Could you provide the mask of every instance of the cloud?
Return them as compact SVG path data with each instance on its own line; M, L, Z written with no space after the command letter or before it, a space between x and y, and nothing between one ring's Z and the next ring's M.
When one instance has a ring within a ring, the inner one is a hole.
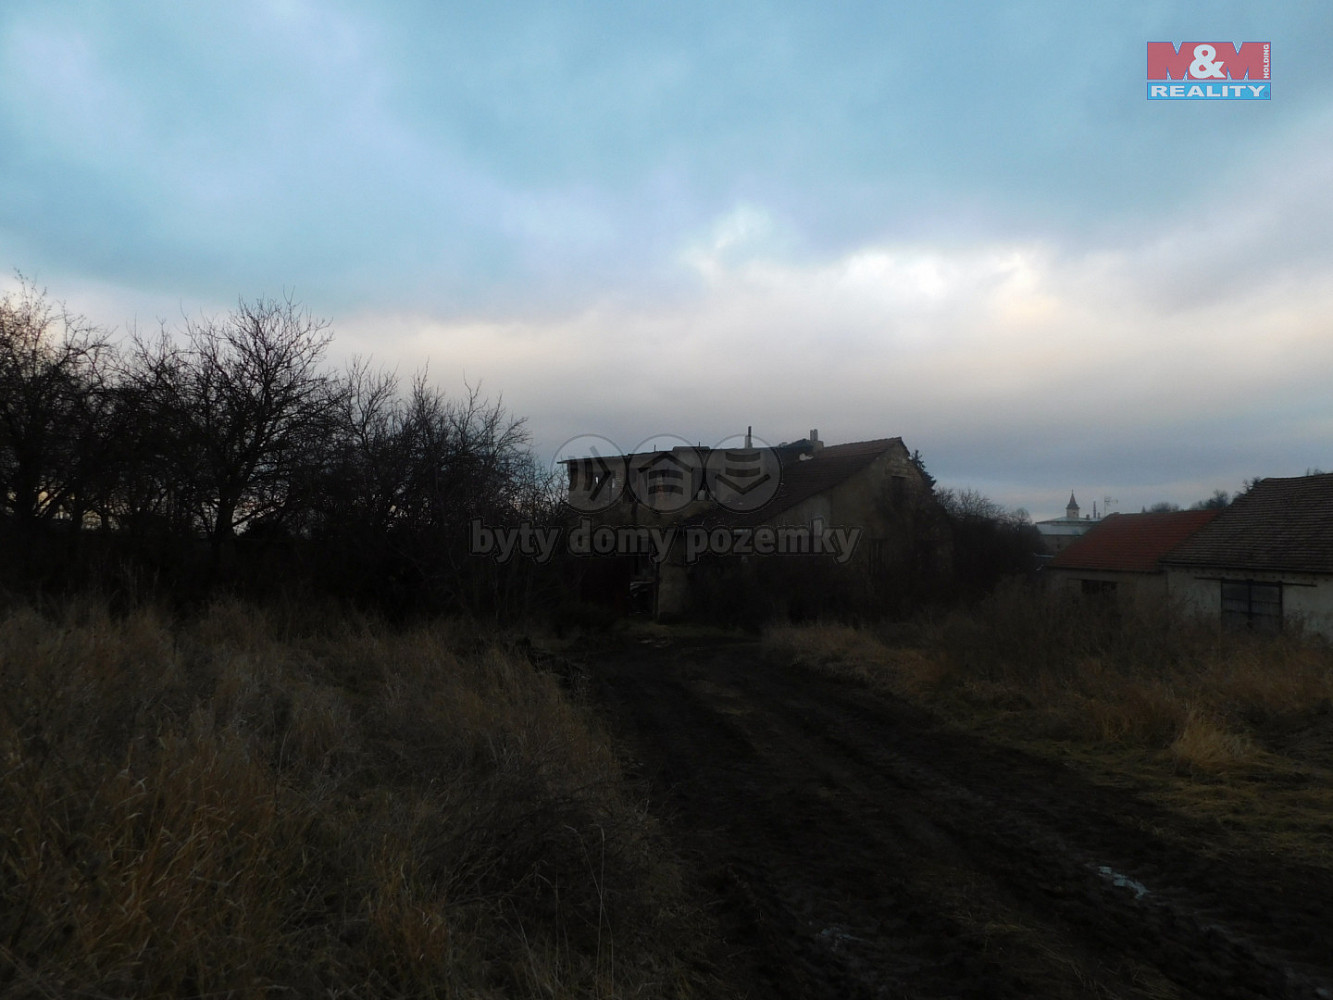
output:
M407 368L429 355L442 382L482 381L530 419L544 449L564 435L601 431L633 442L655 432L704 441L745 429L790 438L817 426L829 441L900 432L942 473L1018 498L1049 480L1140 490L1324 464L1329 414L1320 385L1331 359L1325 317L1333 294L1333 114L1317 76L1329 12L1230 10L1227 30L1273 40L1277 94L1261 107L1169 106L1142 99L1144 41L1206 31L1188 5L847 5L504 5L285 3L6 6L0 17L0 266L20 266L97 320L117 324L229 309L236 297L293 293L339 329L336 346Z
M628 296L678 293L677 253L683 242L740 206L761 206L795 251L826 259L887 242L1097 240L1126 222L1140 222L1232 173L1252 174L1301 105L1206 111L1127 104L1122 87L1142 76L1142 26L1056 5L945 16L917 9L677 5L669 11L635 7L398 5L391 16L368 4L249 3L226 8L162 3L137 7L14 5L0 22L0 249L35 261L211 298L296 285L342 310L362 307L536 311L573 308L616 291ZM1299 40L1322 37L1318 22L1270 17Z
M1036 507L1042 480L1079 478L1151 503L1178 482L1235 489L1243 476L1293 473L1320 462L1333 412L1325 387L1333 351L1327 317L1333 313L1333 256L1303 255L1304 281L1292 282L1290 270L1246 267L1255 242L1273 240L1267 225L1303 225L1297 208L1320 188L1323 174L1296 166L1311 188L1282 185L1203 226L1188 212L1134 245L1075 252L1048 242L999 242L958 247L917 242L867 244L818 263L793 257L772 212L750 204L721 215L679 254L680 266L698 280L693 296L638 305L612 299L553 319L455 320L398 317L395 335L371 316L354 323L359 343L386 345L394 355L444 358L503 387L511 407L530 416L539 446L551 451L567 436L600 432L627 446L655 432L708 442L751 426L765 439L795 439L814 426L835 442L898 433L926 453L940 477L989 483L1005 498ZM1217 268L1231 267L1232 280L1220 283L1193 265L1202 238ZM1189 287L1202 273L1208 286Z

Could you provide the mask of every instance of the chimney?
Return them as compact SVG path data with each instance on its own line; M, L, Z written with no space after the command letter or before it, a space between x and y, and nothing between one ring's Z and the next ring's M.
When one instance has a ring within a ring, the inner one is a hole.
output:
M747 426L747 430L745 438L745 448L749 450L752 446L752 426Z
M825 445L819 439L817 429L811 429L809 433L809 440L812 446L811 451L816 452L822 449Z

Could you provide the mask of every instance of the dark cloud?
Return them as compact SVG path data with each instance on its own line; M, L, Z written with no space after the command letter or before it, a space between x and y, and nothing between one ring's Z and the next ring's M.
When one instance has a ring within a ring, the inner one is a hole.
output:
M123 317L292 290L388 362L444 354L442 365L485 376L549 438L616 427L705 438L754 424L789 438L818 425L832 440L903 432L950 476L975 475L1012 495L1072 476L1131 492L1228 476L1308 461L1329 430L1317 379L1333 290L1329 95L1319 78L1333 17L1328 9L1148 3L976 5L568 4L316 3L7 5L0 17L0 263L39 272L60 294L97 302ZM1144 101L1145 42L1219 35L1274 42L1274 100L1234 106ZM732 385L723 375L740 358L755 377Z

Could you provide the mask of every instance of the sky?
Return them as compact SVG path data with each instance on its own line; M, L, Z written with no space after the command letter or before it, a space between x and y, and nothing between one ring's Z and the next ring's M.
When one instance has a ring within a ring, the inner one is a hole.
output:
M772 445L817 432L829 444L900 435L944 487L973 489L1036 518L1060 516L1072 490L1082 507L1134 512L1159 500L1186 505L1255 478L1333 468L1333 85L1324 77L1333 5L1315 2L926 3L366 2L6 2L0 9L0 288L15 288L19 272L117 336L226 312L242 300L289 294L332 325L331 365L362 355L408 379L421 367L449 394L471 385L525 419L537 457L550 462L571 437L597 433L628 452L656 439L711 445L746 430ZM1147 41L1271 41L1271 101L1150 101L1145 98Z

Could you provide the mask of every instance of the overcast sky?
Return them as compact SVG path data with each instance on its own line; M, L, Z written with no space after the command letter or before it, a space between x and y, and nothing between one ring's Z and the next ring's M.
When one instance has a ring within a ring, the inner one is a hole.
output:
M710 444L752 427L772 444L816 429L828 443L901 435L945 486L976 489L1040 518L1060 515L1072 488L1086 512L1109 495L1124 512L1164 499L1185 505L1250 478L1333 469L1333 92L1326 74L1333 5L1313 2L711 3L175 2L5 2L0 8L0 270L21 272L98 323L121 332L225 311L239 299L290 293L334 326L334 362L363 353L407 376L429 358L431 376L452 393L468 380L528 420L535 450L548 461L568 437L599 433L628 450L654 435ZM1147 41L1271 41L1272 101L1146 101Z

